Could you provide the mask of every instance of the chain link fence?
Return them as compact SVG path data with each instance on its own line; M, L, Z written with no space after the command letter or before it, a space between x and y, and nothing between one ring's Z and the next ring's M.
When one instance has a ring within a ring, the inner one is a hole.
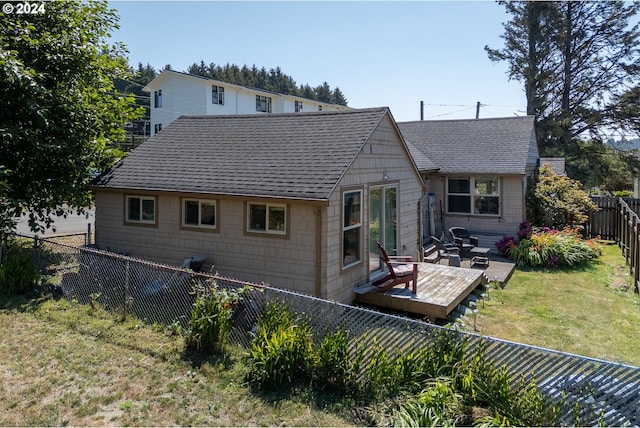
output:
M247 293L234 312L234 324L230 336L231 342L243 347L249 347L252 334L267 302L278 300L286 302L292 311L307 315L314 331L320 337L328 330L346 327L352 337L373 340L388 351L405 351L429 345L433 334L445 328L409 318L387 314L364 308L332 302L260 284L244 282L214 274L195 272L187 268L164 265L86 247L73 246L47 239L33 239L36 263L48 282L55 285L55 290L66 298L87 304L97 303L125 317L133 316L147 323L174 324L187 328L195 297L193 293L194 287L216 287L230 291L247 288ZM542 392L556 400L564 399L569 405L562 421L570 426L576 419L575 409L579 409L581 423L589 425L640 425L640 368L603 361L482 336L475 334L450 330L451 334L468 340L470 352L482 345L486 348L485 355L498 366L506 366L512 381L535 379Z

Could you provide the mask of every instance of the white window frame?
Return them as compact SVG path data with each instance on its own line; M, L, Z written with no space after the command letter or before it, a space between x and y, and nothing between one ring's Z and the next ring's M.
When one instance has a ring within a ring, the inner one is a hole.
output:
M198 228L212 230L217 230L217 221L218 217L217 208L217 201L210 199L182 198L182 216L181 223L183 227L188 228ZM198 204L198 223L187 223L187 202L194 202ZM209 224L202 224L202 208L204 204L213 206L214 214L214 220L213 225Z
M162 123L158 123L154 125L154 134L156 134L162 131Z
M364 201L363 196L364 194L362 189L352 189L342 191L342 212L341 217L342 223L342 254L346 256L346 250L345 246L346 238L346 233L354 230L358 230L357 236L358 244L358 254L356 259L346 264L343 256L343 269L362 263L363 257L362 239L363 225L363 217ZM349 220L346 217L346 207L347 195L350 194L359 194L359 214L358 218L354 220L353 218Z
M303 112L303 102L301 101L295 100L295 112Z
M477 216L498 217L500 216L500 209L502 204L501 187L501 182L500 177L496 176L452 176L447 178L446 189L447 211L448 214L471 215ZM484 197L497 198L498 202L498 213L479 213L475 204ZM486 179L494 179L497 185L497 196L492 194L489 195L476 193L477 186L476 181L488 180ZM469 198L469 211L451 211L449 196L463 196ZM469 193L457 193L449 192L449 180L469 180Z
M288 208L286 204L268 203L261 203L247 202L247 232L254 233L276 235L287 235L288 213ZM252 226L252 207L257 206L265 207L265 223L264 228L260 228ZM273 210L275 209L284 211L284 218L282 222L278 222L272 229L270 226L271 220L270 216Z
M215 85L212 85L212 104L223 105L224 105L224 87L219 86Z
M157 198L153 196L131 195L126 195L125 200L125 223L142 224L148 224L155 225L157 218ZM153 202L153 219L147 219L143 218L144 210L143 211L145 201L149 201ZM136 219L130 218L130 206L133 199L138 199L139 207L138 207L140 216Z

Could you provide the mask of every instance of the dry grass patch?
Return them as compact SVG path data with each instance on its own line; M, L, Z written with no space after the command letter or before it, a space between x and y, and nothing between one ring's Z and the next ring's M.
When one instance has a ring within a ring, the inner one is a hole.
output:
M629 269L620 253L620 249L614 245L603 246L603 253L598 263L591 267L574 269L540 268L517 269L504 289L490 290L490 298L483 309L479 304L480 313L476 322L480 332L485 335L611 361L640 366L640 342L633 340L632 333L640 323L640 299L633 289Z
M34 302L0 299L0 336L0 370L3 380L0 390L0 426L83 426L116 425L153 426L198 425L221 426L273 425L304 426L335 426L354 425L351 421L331 411L323 411L304 399L289 396L272 402L256 395L243 382L244 370L242 350L230 350L231 355L194 362L183 356L184 342L181 336L173 335L165 328L145 326L133 320L121 321L100 310L66 301L45 300Z

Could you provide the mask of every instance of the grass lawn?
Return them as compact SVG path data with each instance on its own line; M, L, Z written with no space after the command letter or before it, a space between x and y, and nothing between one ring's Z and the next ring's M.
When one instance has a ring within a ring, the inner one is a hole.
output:
M600 262L592 267L576 269L517 269L504 289L491 289L489 299L482 308L482 303L477 303L480 311L477 320L477 327L481 334L494 337L636 366L640 366L640 343L636 338L636 332L640 323L640 299L633 289L631 276L619 249L616 245L604 245Z
M230 350L236 353L223 358L195 361L183 354L183 338L164 328L141 325L132 320L123 322L104 312L63 300L55 301L30 302L0 297L0 417L0 426L97 426L101 425L174 426L198 425L219 426L350 426L367 423L354 417L356 411L353 403L333 401L329 394L320 395L304 389L294 394L254 393L243 381L244 367L241 350Z

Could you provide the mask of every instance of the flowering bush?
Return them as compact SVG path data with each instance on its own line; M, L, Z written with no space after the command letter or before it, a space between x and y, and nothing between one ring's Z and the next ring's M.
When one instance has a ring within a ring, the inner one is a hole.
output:
M499 252L504 256L510 258L509 253L509 249L514 245L515 245L522 240L530 237L532 231L532 227L530 223L526 221L519 224L519 230L517 233L517 239L512 236L505 236L500 240L495 243L495 245Z
M594 240L584 240L577 229L566 227L561 231L544 228L532 230L530 237L522 240L517 244L513 242L507 252L508 256L516 262L517 266L546 266L553 267L557 266L568 267L591 264L597 260L601 253L601 249Z

